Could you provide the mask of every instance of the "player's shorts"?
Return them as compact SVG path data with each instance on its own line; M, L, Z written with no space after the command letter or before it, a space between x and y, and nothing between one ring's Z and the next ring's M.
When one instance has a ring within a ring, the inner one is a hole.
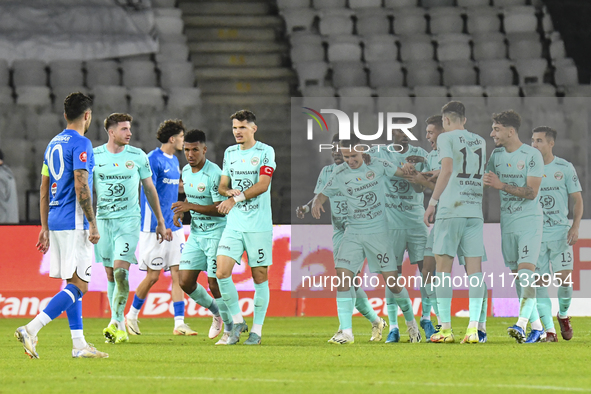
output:
M100 240L95 246L95 258L97 262L101 263L106 267L112 268L115 260L120 260L125 261L131 264L137 264L135 253L139 241L140 229L140 217L128 217L130 218L106 219L97 219L97 226L100 236Z
M540 252L541 242L544 227L531 224L529 225L527 223L517 232L509 233L501 231L502 247L502 252L506 267L514 271L518 269L519 264L526 263L537 265Z
M458 255L459 264L462 266L465 266L465 257L459 254ZM486 262L487 260L486 248L483 245L483 253L482 257L481 262Z
M393 245L387 232L372 234L353 234L345 232L343 239L337 255L336 268L348 269L354 273L358 273L362 269L365 258L367 258L369 268L371 273L390 272L397 271L397 259L393 250Z
M88 240L89 234L89 230L63 230L61 231L49 231L50 249L50 271L49 276L53 278L64 279L71 279L75 271L79 278L88 283L91 277L92 255L92 248L93 244Z
M461 255L465 257L478 257L484 255L483 232L483 220L479 218L437 218L436 223L432 253L439 255L445 255L452 256Z
M218 238L205 238L197 236L193 233L191 233L183 249L179 269L182 270L194 270L207 272L207 276L211 278L216 276L217 266L217 255L219 240Z
M428 228L424 225L420 227L404 229L392 229L388 231L390 240L393 243L394 253L397 257L397 265L400 266L403 264L404 252L408 250L409 257L411 264L416 264L424 258L425 245L426 245L428 237Z
M146 272L149 267L152 270L163 270L168 271L173 266L178 266L181 259L181 255L185 242L184 228L180 228L172 233L173 238L170 242L165 240L160 243L155 232L141 232L139 244L140 256L140 260L139 269Z
M332 238L333 246L333 257L335 264L340 246L342 244L342 240L344 235L344 230L336 229L333 228L333 234Z
M536 272L540 274L548 273L549 274L556 273L565 270L573 270L574 255L573 252L573 246L569 245L566 239L563 240L542 242L541 245ZM550 270L550 265L552 269Z
M272 257L273 235L273 231L261 232L241 232L225 228L221 237L217 251L217 255L228 256L240 264L242 255L246 251L248 259L248 265L251 267L268 266L272 265Z

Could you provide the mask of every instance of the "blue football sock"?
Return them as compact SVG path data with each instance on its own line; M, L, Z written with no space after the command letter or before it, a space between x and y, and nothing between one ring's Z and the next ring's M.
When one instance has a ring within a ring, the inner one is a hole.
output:
M53 320L62 314L66 310L72 306L78 299L82 297L82 292L76 286L72 284L68 284L65 288L54 296L43 311L44 313L48 315L51 320Z
M83 330L82 309L82 305L81 298L78 298L66 311L69 324L70 330Z
M142 307L145 301L145 299L142 299L137 296L137 293L134 297L132 304L133 307L139 311Z
M178 317L184 317L184 313L185 305L184 301L178 301L173 303L174 313L175 318Z

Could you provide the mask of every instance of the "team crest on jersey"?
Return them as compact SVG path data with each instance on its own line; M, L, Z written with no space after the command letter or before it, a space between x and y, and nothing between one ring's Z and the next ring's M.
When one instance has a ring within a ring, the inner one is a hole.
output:
M530 169L535 167L536 164L533 158L534 157L532 157L528 164Z
M368 171L366 174L366 178L369 180L373 180L375 177L375 173L372 171Z
M57 190L57 184L55 181L53 184L52 182L51 188L51 192L53 197L55 197Z
M561 171L558 171L554 173L554 178L559 181L563 179L564 175Z
M104 174L100 173L98 175L100 180L103 181L104 181L105 177Z
M347 193L350 195L354 194L353 193L353 189L350 187L347 188Z
M254 157L251 159L251 163L253 166L257 166L260 162L260 161L259 157Z
M523 160L519 160L517 164L517 169L521 171L522 170L523 170L525 166L525 162Z
M197 190L200 192L204 192L206 188L206 185L203 183L199 183L197 187Z
M572 179L575 184L578 182L578 177L575 175L574 174Z
M133 161L130 160L125 163L126 168L130 170L134 168L135 165Z
M79 156L79 160L82 162L87 162L87 153L85 152L81 152Z

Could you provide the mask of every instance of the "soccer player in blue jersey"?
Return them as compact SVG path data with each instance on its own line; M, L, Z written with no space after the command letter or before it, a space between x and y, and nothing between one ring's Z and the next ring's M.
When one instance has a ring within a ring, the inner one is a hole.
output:
M557 131L547 126L541 126L533 129L532 138L532 146L541 152L544 162L544 174L540 185L539 200L543 210L544 220L541 249L536 272L540 274L552 274L560 279L561 284L558 290L559 311L557 317L563 339L571 340L573 333L568 312L572 296L573 245L578 241L579 227L583 213L583 201L581 193L581 186L574 166L568 161L553 155L553 147L557 137ZM546 342L554 342L558 341L552 317L551 304L547 288L548 283L541 280L537 289L537 308L543 325L546 331ZM568 205L569 195L574 204L572 226L568 220Z
M537 342L544 333L539 317L536 305L536 278L535 273L541 246L543 230L543 210L537 199L544 170L543 158L538 150L521 142L518 135L521 119L520 115L511 109L494 115L491 135L497 148L491 153L483 180L485 185L499 190L501 201L501 223L502 251L505 264L516 275L515 284L520 303L519 318L516 324L508 328L508 334L522 344L526 339L525 329L529 320L532 330L527 342Z
M186 200L182 202L176 202L171 205L174 211L174 222L180 225L179 220L185 212L191 212L191 232L183 250L180 260L179 273L180 285L183 291L187 294L198 304L210 310L214 316L212 325L209 332L209 339L217 337L221 331L223 320L224 326L224 333L216 345L226 345L233 325L233 321L223 300L219 288L216 276L217 264L216 258L219 241L226 223L226 217L218 212L217 207L221 201L227 199L218 193L220 177L222 172L218 165L206 159L205 155L207 150L205 132L196 129L188 131L185 137L184 152L188 163L182 170L182 179ZM196 282L201 271L207 272L209 287L214 298L210 296L202 285Z
M139 240L140 226L140 209L138 195L140 180L149 204L155 214L157 221L155 231L158 241L172 241L172 231L166 229L160 206L158 195L153 182L149 159L143 151L130 145L132 116L127 114L115 113L108 116L103 123L108 136L108 142L94 149L96 168L94 175L94 183L97 194L97 224L102 237L95 247L95 259L104 265L108 281L108 296L112 313L110 325L102 331L108 343L118 343L129 341L124 322L124 311L129 293L128 277L130 264L136 264L135 251Z
M432 342L443 343L455 342L451 324L451 304L453 291L451 281L452 266L455 255L460 254L465 258L466 271L469 279L469 300L470 320L462 343L479 343L478 326L482 308L484 289L481 262L484 251L483 238L483 220L482 209L483 187L482 178L485 164L486 144L483 138L465 129L466 118L464 105L457 101L451 101L442 108L442 121L445 132L437 137L437 148L441 165L441 169L427 209L424 215L425 223L434 223L435 206L438 206L434 229L433 252L436 261L437 275L440 279L436 291L439 315L441 320L441 329L430 337Z
M240 110L231 116L233 133L237 144L226 149L224 156L222 174L219 185L219 195L230 197L218 205L218 212L227 215L227 223L220 240L217 252L217 277L222 297L232 315L233 325L227 344L234 345L239 341L241 333L248 331L239 306L238 293L232 279L232 269L236 263L240 263L242 254L246 251L255 287L253 324L249 337L245 342L246 345L256 345L261 343L262 328L269 302L268 269L272 262L273 229L270 192L271 180L276 167L274 148L254 139L257 128L255 114L247 110Z
M91 275L92 253L92 245L97 243L100 237L92 205L92 191L94 160L91 142L84 136L91 124L92 112L92 99L80 92L69 94L64 103L64 115L67 122L67 128L51 140L46 149L42 172L42 181L40 189L40 214L42 226L37 245L38 250L45 254L51 245L50 260L50 277L67 281L66 287L52 298L45 309L26 325L18 328L14 336L21 342L30 358L39 358L36 348L38 331L66 310L73 343L72 358L107 358L108 354L101 352L86 342L83 332L81 297L87 292Z
M341 244L347 223L348 211L347 202L347 198L339 193L330 199L331 215L331 221L333 228L333 257L335 264L337 257L338 251ZM381 341L383 329L387 326L385 320L379 317L370 304L367 295L361 287L355 287L355 308L372 323L372 335L369 341ZM337 166L343 163L343 157L338 145L338 134L335 134L332 139L333 148L332 151L332 156L334 163L323 168L318 178L314 192L316 195L321 192L325 185ZM303 219L310 210L310 206L314 199L305 204L296 208L296 214L298 218Z

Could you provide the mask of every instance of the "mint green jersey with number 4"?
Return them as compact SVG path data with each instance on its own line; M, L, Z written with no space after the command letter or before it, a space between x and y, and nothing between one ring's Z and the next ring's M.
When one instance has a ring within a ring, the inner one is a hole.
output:
M351 169L347 163L337 166L321 193L330 198L340 193L347 198L348 214L348 222L346 232L356 234L367 234L384 233L388 231L385 209L385 190L386 184L397 171L397 167L387 161L372 157L370 165L362 164L358 169Z
M439 135L437 140L438 154L440 162L445 158L453 158L453 170L447 186L440 197L437 209L437 219L462 217L467 218L473 217L482 219L483 177L486 158L486 143L483 138L466 130L453 130Z
M222 175L228 176L231 180L230 188L239 190L243 192L251 187L259 181L261 169L263 167L269 167L275 170L276 166L274 148L257 140L254 146L246 150L241 150L239 144L227 148L224 154ZM273 230L271 203L271 184L268 190L256 197L238 203L232 208L227 216L227 228L233 230L241 232L264 232Z
M218 165L207 160L202 169L195 173L193 173L191 166L187 164L183 169L181 175L187 201L191 203L205 206L226 200L227 198L220 195L218 192L219 183L222 172ZM194 211L190 211L191 217L191 232L197 236L204 238L220 238L226 223L226 217L214 216L205 215Z
M541 153L536 149L523 143L518 149L513 152L509 153L502 147L496 148L491 154L486 170L493 172L498 176L501 182L519 187L527 187L527 177L542 177L544 173L544 163ZM500 190L501 208L501 216L500 220L502 232L519 232L527 221L519 220L528 217L540 217L543 215L541 206L537 199L531 200L515 196L509 193Z
M555 157L551 163L545 165L538 200L543 210L544 222L542 242L566 240L570 224L568 218L568 201L570 193L581 192L581 186L574 167L571 163L559 157Z
M340 192L330 198L331 216L331 220L334 230L344 230L346 226L348 213L347 198ZM313 193L317 194L321 193L335 169L338 167L336 163L324 167L319 175L317 183Z
M145 152L138 148L126 145L121 153L114 154L109 152L105 144L93 149L95 159L94 184L97 195L97 219L112 219L134 217L140 217L139 194L139 184L141 180L152 176L149 160Z

